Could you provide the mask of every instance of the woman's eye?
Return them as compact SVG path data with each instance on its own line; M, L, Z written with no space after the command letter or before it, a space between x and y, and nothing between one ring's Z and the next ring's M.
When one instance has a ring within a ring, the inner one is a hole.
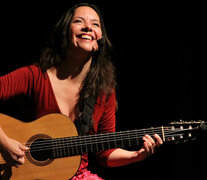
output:
M75 23L81 23L82 21L78 19L73 21Z
M95 23L92 25L99 27L100 27L99 23Z

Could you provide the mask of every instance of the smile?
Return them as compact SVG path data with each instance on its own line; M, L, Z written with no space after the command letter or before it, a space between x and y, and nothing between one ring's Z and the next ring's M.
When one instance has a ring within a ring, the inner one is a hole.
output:
M79 39L92 41L94 38L90 35L86 34L82 34L77 36Z

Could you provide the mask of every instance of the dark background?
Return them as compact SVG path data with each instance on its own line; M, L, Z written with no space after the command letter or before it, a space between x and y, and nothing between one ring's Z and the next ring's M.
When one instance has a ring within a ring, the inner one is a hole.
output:
M113 60L117 70L117 80L118 84L117 95L119 106L117 113L117 130L123 130L155 126L160 125L165 125L172 121L183 119L184 120L207 120L206 107L207 109L206 80L207 74L204 61L206 56L201 56L205 49L205 44L199 37L201 31L196 31L203 26L200 26L202 11L190 4L152 4L129 1L125 2L113 3L109 1L87 1L94 3L101 9L108 34L114 48ZM6 3L0 6L2 10L0 15L1 25L1 57L0 76L24 65L34 62L38 57L45 40L52 27L65 11L78 1L60 1L44 2L30 1L26 3ZM205 175L204 168L206 161L206 139L202 138L201 140L176 146L163 146L158 153L147 160L140 163L118 168L114 168L105 170L111 179L121 179L137 179L142 176L148 179L202 179ZM195 42L195 39L200 40ZM194 23L196 19L197 24Z

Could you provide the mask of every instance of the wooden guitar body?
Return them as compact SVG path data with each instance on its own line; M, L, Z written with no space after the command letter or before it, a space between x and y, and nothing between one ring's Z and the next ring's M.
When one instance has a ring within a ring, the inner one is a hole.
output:
M48 114L34 121L27 123L18 120L4 114L0 114L0 125L5 133L10 137L29 147L29 150L25 152L25 164L17 168L12 166L11 168L6 162L4 158L8 157L2 151L0 158L0 174L1 172L0 180L7 180L9 179L14 180L64 180L72 178L79 168L81 160L81 154L116 148L133 147L138 146L142 141L142 137L146 134L153 136L156 132L163 140L163 142L170 142L174 143L185 142L189 140L196 140L196 137L200 134L206 134L207 130L206 122L202 121L192 121L188 122L184 121L170 123L169 126L153 127L145 129L130 130L111 133L105 133L90 135L78 136L76 128L72 121L67 117L61 114Z
M4 131L9 137L29 146L33 142L38 139L59 138L59 137L78 136L77 131L72 121L67 117L60 114L50 114L42 117L30 123L25 123L4 114L0 114L0 125ZM61 158L51 159L42 159L38 160L34 159L28 150L25 157L25 164L17 168L15 167L9 167L3 160L2 155L0 158L0 165L1 179L4 180L10 179L13 180L42 180L51 179L56 180L60 180L69 179L74 176L78 169L80 165L81 160L81 156L79 155Z

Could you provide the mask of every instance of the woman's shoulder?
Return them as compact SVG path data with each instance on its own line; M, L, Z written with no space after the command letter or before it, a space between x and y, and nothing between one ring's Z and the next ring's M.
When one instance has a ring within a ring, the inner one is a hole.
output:
M28 65L25 65L17 68L8 73L8 74L15 73L22 73L35 72L33 73L37 72L40 72L41 70L41 69L38 64L32 64Z
M27 65L22 67L18 69L17 70L17 71L25 73L30 76L34 77L38 77L39 78L40 76L45 77L45 76L40 66L38 65L40 64L29 64L31 65Z
M31 65L27 65L20 67L9 73L10 76L18 78L23 79L23 78L29 80L36 80L40 79L45 78L45 76L40 67L38 64L29 64Z
M24 66L23 69L28 70L34 73L42 73L41 66L40 68L39 64L32 64L30 65Z

